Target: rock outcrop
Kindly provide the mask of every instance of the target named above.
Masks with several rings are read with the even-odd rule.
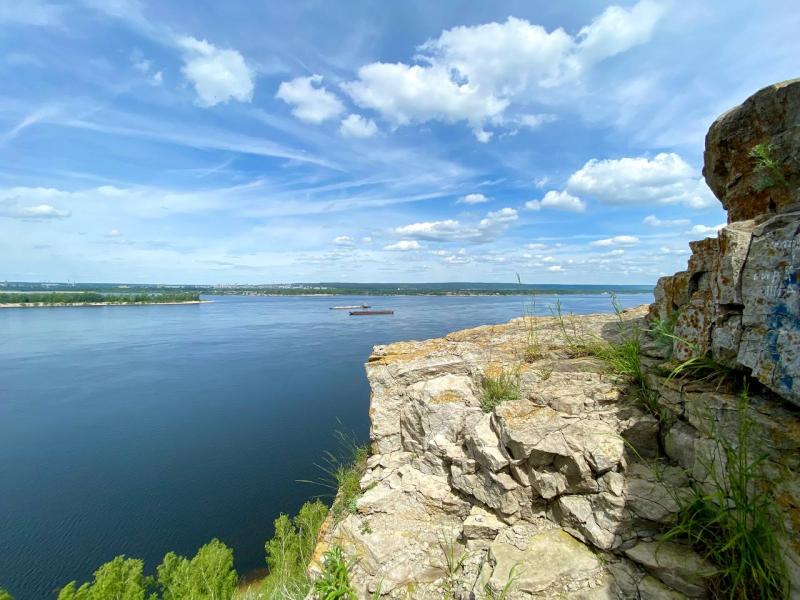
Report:
[[[376,347],[365,368],[373,391],[371,406],[373,454],[369,459],[354,512],[329,527],[316,552],[317,562],[329,545],[338,544],[356,560],[350,576],[362,599],[379,591],[385,598],[484,598],[486,589],[498,592],[511,580],[510,598],[701,598],[715,569],[688,546],[657,541],[675,520],[681,498],[688,497],[690,486],[710,481],[706,460],[716,449],[708,434],[707,416],[712,413],[726,431],[734,428],[736,396],[708,382],[670,380],[653,369],[669,351],[656,343],[644,343],[643,364],[652,368],[648,378],[664,416],[658,419],[636,401],[627,381],[612,374],[596,357],[576,356],[557,319],[541,317],[453,333],[444,338]],[[796,449],[800,444],[800,418],[769,393],[751,397],[758,438],[771,440],[774,464],[796,474],[798,469]],[[569,327],[589,339],[617,340],[623,330],[646,329],[646,307],[624,311],[621,323],[614,314],[574,317]],[[503,373],[518,373],[519,396],[485,413],[480,404],[482,380]],[[788,515],[800,505],[800,482],[790,478],[775,490],[784,497]],[[531,363],[523,360],[532,325],[544,358]],[[453,560],[464,563],[453,571]]]
[[[687,270],[659,280],[651,316],[675,322],[676,352],[681,358],[707,353],[723,365],[749,373],[768,388],[800,406],[800,78],[765,88],[734,109],[721,116],[711,127],[706,139],[704,174],[710,187],[728,210],[729,222],[715,237],[691,243],[692,254]],[[759,167],[751,152],[758,143],[769,150],[775,173]]]
[[[453,333],[444,338],[376,347],[365,368],[372,390],[370,411],[372,450],[353,511],[326,526],[310,569],[316,571],[326,547],[339,544],[354,561],[350,576],[359,598],[462,599],[504,598],[626,599],[704,598],[717,569],[692,548],[662,535],[675,523],[682,503],[696,491],[715,493],[728,470],[724,449],[756,441],[753,456],[764,457],[764,485],[777,503],[788,532],[782,546],[791,588],[789,598],[800,598],[800,324],[800,211],[789,189],[753,189],[751,146],[765,143],[790,182],[798,173],[800,80],[767,88],[718,120],[707,136],[705,177],[730,212],[731,222],[716,237],[693,243],[688,270],[659,280],[653,305],[602,316],[529,318]],[[613,344],[628,336],[638,335],[643,384],[633,385],[575,342],[576,338]],[[667,376],[666,368],[701,355],[749,380],[747,397],[718,379]],[[482,403],[485,380],[513,380],[515,392],[494,407]],[[674,337],[656,337],[651,328],[658,319],[674,325]],[[748,439],[741,438],[742,424],[747,423]]]

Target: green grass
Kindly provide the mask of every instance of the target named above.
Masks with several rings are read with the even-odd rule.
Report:
[[[736,371],[719,363],[708,354],[700,354],[699,350],[695,349],[696,354],[688,359],[681,362],[674,366],[667,377],[667,382],[677,378],[688,379],[705,382],[715,383],[717,390],[726,383],[736,385],[739,378]]]
[[[463,569],[464,564],[468,557],[467,552],[461,548],[454,537],[441,530],[437,535],[439,547],[443,554],[445,562],[446,575],[445,579],[443,600],[454,600],[455,588],[457,581],[458,575]]]
[[[712,493],[696,485],[689,499],[679,500],[680,511],[678,524],[668,532],[664,539],[685,538],[718,568],[718,572],[712,581],[713,597],[731,600],[759,599],[764,600],[778,600],[788,597],[788,582],[781,544],[785,529],[781,514],[771,492],[772,487],[765,477],[763,467],[766,455],[754,451],[759,442],[753,433],[753,421],[748,411],[749,400],[746,390],[741,392],[737,408],[738,423],[735,439],[730,440],[716,430],[709,433],[717,444],[711,464],[705,465],[712,483]]]
[[[517,280],[520,292],[523,296],[522,306],[523,310],[523,317],[527,334],[526,345],[523,353],[524,361],[530,363],[541,359],[544,355],[535,325],[534,319],[536,312],[536,295],[534,290],[531,290],[529,295],[530,301],[525,301],[526,295],[519,274],[517,274]]]
[[[358,600],[355,591],[350,583],[349,575],[354,562],[347,560],[341,547],[335,545],[325,554],[322,574],[316,579],[313,585],[317,600]]]
[[[356,501],[361,493],[360,480],[366,469],[366,462],[369,455],[369,449],[367,445],[358,444],[353,434],[348,434],[337,430],[334,435],[336,442],[336,451],[325,451],[321,464],[316,465],[323,474],[318,480],[302,480],[302,482],[319,486],[329,490],[329,495],[334,497],[331,512],[337,523],[349,514],[356,514]]]
[[[520,394],[519,389],[519,373],[515,370],[507,370],[505,369],[494,375],[485,375],[481,382],[482,390],[480,401],[481,407],[485,413],[491,412],[502,403],[511,400],[517,400]]]

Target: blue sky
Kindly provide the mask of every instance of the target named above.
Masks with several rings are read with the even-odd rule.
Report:
[[[689,241],[714,233],[726,216],[701,179],[703,137],[713,119],[763,86],[798,75],[800,12],[795,1],[641,2],[315,2],[119,0],[0,0],[0,279],[198,283],[258,283],[304,281],[514,281],[517,272],[528,283],[650,283],[685,266]]]

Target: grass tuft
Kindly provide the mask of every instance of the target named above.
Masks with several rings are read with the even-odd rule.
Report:
[[[444,556],[445,561],[446,575],[444,587],[444,600],[454,600],[458,575],[463,569],[464,564],[468,557],[467,552],[462,550],[454,537],[448,535],[444,532],[440,531],[437,536],[438,540],[438,544]]]
[[[718,431],[715,421],[711,421],[715,429],[709,434],[717,444],[710,464],[704,465],[709,474],[712,493],[696,485],[691,496],[679,502],[680,510],[678,523],[666,534],[665,539],[685,538],[719,569],[712,582],[713,597],[740,600],[756,598],[763,600],[778,600],[788,597],[788,581],[781,543],[785,527],[762,467],[767,455],[753,452],[757,443],[753,431],[753,420],[748,411],[749,403],[747,390],[740,393],[737,409],[738,424],[735,439],[730,440]]]
[[[482,389],[482,394],[480,399],[481,407],[485,413],[491,412],[498,406],[504,402],[518,399],[520,394],[520,380],[518,370],[508,370],[504,369],[495,375],[485,375],[481,383]]]
[[[336,442],[336,451],[325,451],[321,463],[316,465],[323,474],[318,480],[300,480],[304,483],[309,483],[325,488],[329,490],[328,497],[334,496],[331,512],[336,522],[340,521],[349,514],[356,514],[356,501],[361,493],[360,480],[366,469],[366,462],[369,455],[369,447],[357,442],[354,434],[350,434],[337,430],[334,435]]]
[[[332,547],[324,556],[323,570],[319,578],[315,580],[313,587],[317,600],[357,600],[357,595],[350,582],[350,571],[355,563],[347,560],[341,547],[337,545]]]

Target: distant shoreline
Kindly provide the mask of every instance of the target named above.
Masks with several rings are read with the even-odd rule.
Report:
[[[0,303],[0,308],[46,308],[69,307],[91,307],[114,306],[141,306],[164,305],[198,304],[207,303],[213,303],[213,300],[192,300],[188,301],[150,302],[87,302],[83,303],[79,302],[73,303]]]

